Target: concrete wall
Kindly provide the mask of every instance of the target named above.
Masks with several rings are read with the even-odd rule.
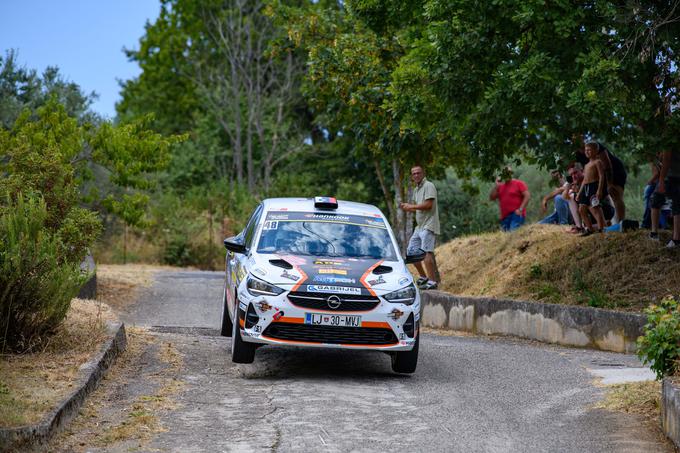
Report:
[[[636,350],[635,342],[638,336],[642,335],[646,317],[638,314],[618,312],[593,308],[487,298],[461,297],[438,291],[421,291],[422,326],[465,331],[480,334],[505,334],[547,342],[573,346],[586,347],[610,351],[631,353]]]
[[[664,378],[662,387],[661,410],[661,422],[662,428],[667,437],[671,439],[677,447],[680,447],[680,389],[677,385],[673,384],[670,378]]]
[[[91,277],[83,286],[78,293],[77,297],[81,299],[96,299],[97,287],[96,271],[96,267],[95,262],[91,254],[88,254],[82,262],[80,267],[83,272],[87,273],[91,273]]]

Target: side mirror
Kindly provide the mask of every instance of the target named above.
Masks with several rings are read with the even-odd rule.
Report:
[[[232,252],[240,254],[244,254],[246,251],[246,247],[243,241],[243,239],[240,235],[238,236],[231,237],[223,240],[226,249]]]
[[[425,251],[421,249],[416,249],[418,250],[407,251],[407,254],[404,260],[406,264],[411,264],[423,261],[426,255]],[[408,253],[410,252],[411,254]]]

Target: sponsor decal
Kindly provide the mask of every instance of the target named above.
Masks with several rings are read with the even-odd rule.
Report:
[[[315,260],[313,265],[326,266],[341,266],[345,265],[345,263],[341,261],[323,260]]]
[[[254,330],[257,334],[261,333],[262,328],[260,327],[262,326],[256,325],[254,326]]]
[[[318,283],[333,284],[355,284],[357,279],[345,277],[340,277],[320,275],[315,275],[313,281]]]
[[[286,270],[285,269],[281,275],[282,278],[285,278],[296,282],[301,278],[298,276],[290,273]]]
[[[337,269],[330,268],[326,269],[319,269],[318,272],[320,274],[330,274],[343,275],[347,275],[347,270],[341,269]]]
[[[404,277],[400,279],[399,278],[398,284],[400,285],[404,285],[409,281],[408,277]]]
[[[256,273],[262,276],[265,276],[266,274],[266,272],[262,269],[258,267],[256,267],[252,270]]]
[[[399,339],[402,340],[406,339],[405,338],[405,334],[404,333],[400,333],[399,335]]]
[[[304,217],[322,220],[346,221],[347,221],[351,220],[349,216],[338,215],[332,214],[319,214],[309,213],[304,215]]]
[[[384,226],[384,223],[381,221],[374,220],[370,219],[368,219],[365,221],[367,225],[376,226]]]
[[[276,321],[277,321],[284,316],[284,312],[283,311],[279,311],[273,315],[273,320]]]
[[[337,293],[344,294],[348,294],[361,295],[361,289],[359,288],[325,285],[306,285],[309,292]]]
[[[288,220],[289,218],[289,214],[285,213],[286,214],[276,213],[269,213],[267,217],[267,220],[273,220],[271,221],[278,220]]]
[[[254,332],[250,332],[246,330],[243,330],[242,333],[245,336],[249,337],[258,338],[260,335],[260,333]]]
[[[418,309],[414,312],[414,316],[415,322],[418,322],[420,318],[420,313]]]
[[[386,282],[382,275],[381,275],[376,279],[366,281],[372,286],[374,286],[386,283]]]
[[[241,310],[246,311],[247,309],[247,304],[241,301],[240,303],[239,301],[239,307]]]
[[[278,221],[266,221],[263,226],[263,230],[274,230],[278,229]]]

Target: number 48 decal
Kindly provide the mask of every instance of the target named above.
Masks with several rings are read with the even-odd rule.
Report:
[[[263,226],[263,230],[276,230],[278,227],[278,221],[266,221]]]

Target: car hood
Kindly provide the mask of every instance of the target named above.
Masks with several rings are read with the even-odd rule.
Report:
[[[287,289],[298,291],[338,293],[369,295],[383,294],[404,287],[413,281],[411,274],[403,263],[399,261],[388,261],[372,259],[364,259],[329,257],[299,256],[265,254],[252,256],[251,270],[254,275],[268,282]],[[293,267],[287,270],[288,265]]]

